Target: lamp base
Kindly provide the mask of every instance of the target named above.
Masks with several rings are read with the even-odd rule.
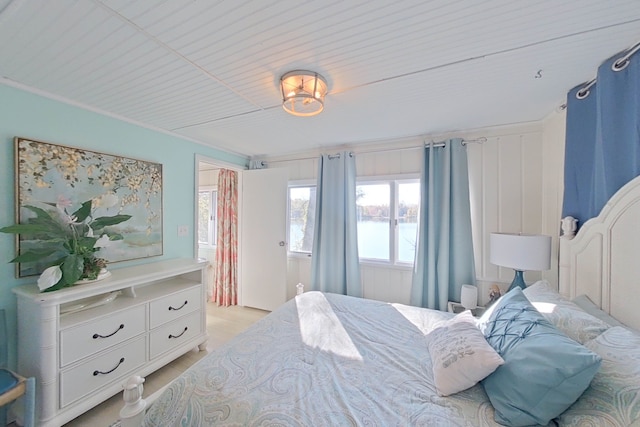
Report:
[[[526,289],[526,283],[524,282],[523,275],[523,271],[517,270],[515,270],[515,275],[513,280],[507,292],[510,291],[516,287],[520,287],[522,290]]]

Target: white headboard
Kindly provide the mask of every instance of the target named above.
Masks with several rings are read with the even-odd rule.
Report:
[[[559,281],[559,292],[572,298],[584,293],[603,310],[630,327],[640,331],[640,177],[637,177],[621,188],[609,201],[598,216],[587,221],[573,239],[570,234],[560,238]]]

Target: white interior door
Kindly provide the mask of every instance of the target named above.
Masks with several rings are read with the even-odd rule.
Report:
[[[286,229],[287,183],[288,175],[286,169],[260,169],[243,171],[242,182],[241,255],[241,271],[242,305],[272,311],[286,301],[286,274],[287,262]]]

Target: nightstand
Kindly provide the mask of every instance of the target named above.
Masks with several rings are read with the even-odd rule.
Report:
[[[448,304],[448,312],[450,312],[456,314],[460,313],[466,310],[461,304],[457,302],[449,301]],[[483,316],[481,315],[485,312],[486,308],[481,306],[479,306],[474,309],[471,310],[473,316],[478,317]]]

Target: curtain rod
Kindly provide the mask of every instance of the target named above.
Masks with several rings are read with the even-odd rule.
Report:
[[[482,144],[486,142],[488,138],[484,137],[480,137],[480,138],[469,140],[462,139],[462,144],[463,146],[468,144],[475,143]],[[439,141],[437,142],[433,142],[433,147],[436,148],[440,147],[444,147],[447,141]],[[427,147],[432,147],[431,143],[426,143],[425,141],[424,146]]]
[[[640,51],[640,42],[639,42],[626,50],[627,53],[612,63],[611,69],[616,72],[620,71],[624,69],[629,65],[631,56]],[[596,77],[583,84],[585,85],[581,89],[577,91],[575,95],[577,99],[583,99],[587,97],[590,93],[590,88],[596,83],[597,77]]]
[[[431,143],[424,143],[420,146],[416,146],[382,149],[377,149],[362,151],[350,151],[350,155],[359,154],[367,154],[391,152],[397,151],[412,150],[429,147]],[[317,159],[320,156],[316,156],[302,157],[296,158],[277,160],[265,161],[261,161],[263,166],[269,163],[276,163],[294,161]],[[472,143],[477,143],[481,144],[487,141],[487,137],[480,137],[480,138],[469,140],[463,139],[462,144],[464,145]],[[432,144],[436,148],[445,146],[446,141],[437,141]],[[330,155],[331,158],[336,155]]]

